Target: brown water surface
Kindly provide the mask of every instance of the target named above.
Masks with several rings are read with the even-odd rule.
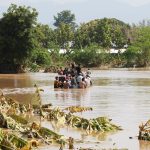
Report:
[[[90,118],[101,116],[107,116],[113,120],[113,122],[121,126],[125,130],[115,133],[107,134],[101,133],[98,134],[94,133],[88,137],[88,133],[74,129],[64,127],[62,128],[57,127],[56,123],[43,122],[42,124],[47,127],[52,128],[56,131],[68,137],[71,136],[78,140],[82,140],[75,147],[91,147],[96,149],[105,148],[126,148],[132,150],[150,150],[150,142],[140,141],[137,140],[138,131],[138,127],[141,122],[144,122],[150,119],[150,71],[144,71],[112,70],[104,70],[106,71],[98,70],[93,70],[92,72],[93,86],[87,89],[68,89],[70,90],[54,89],[53,86],[53,81],[56,74],[52,73],[36,73],[22,74],[0,75],[0,89],[6,94],[17,99],[19,101],[23,103],[29,103],[31,100],[35,89],[33,87],[35,83],[40,87],[44,89],[44,93],[41,93],[42,101],[44,103],[51,103],[55,106],[59,106],[63,108],[67,106],[75,105],[88,106],[93,107],[94,110],[91,112],[86,112],[81,114],[85,117]],[[55,147],[41,147],[42,150],[51,149],[55,150],[59,148],[54,146]],[[132,136],[132,139],[128,138]]]

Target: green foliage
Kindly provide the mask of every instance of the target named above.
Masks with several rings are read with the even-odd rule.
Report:
[[[48,49],[52,47],[56,41],[55,42],[56,38],[56,35],[52,29],[47,25],[37,24],[34,29],[33,32],[34,37],[33,41],[34,39],[34,45],[36,50],[37,48],[40,49]]]
[[[8,9],[7,13],[4,13],[2,18],[0,20],[0,58],[1,56],[0,64],[0,72],[3,72],[2,67],[3,69],[3,64],[5,64],[12,66],[7,70],[11,70],[11,67],[13,71],[18,72],[18,67],[20,67],[22,65],[26,65],[29,58],[32,52],[34,46],[33,42],[33,38],[32,33],[34,27],[36,23],[36,19],[38,14],[35,9],[33,9],[29,7],[21,6],[17,7],[16,5],[12,4]],[[4,69],[8,69],[6,68],[4,68]]]
[[[116,48],[122,48],[126,43],[127,45],[129,34],[130,36],[130,26],[127,24],[126,24],[123,22],[116,19],[111,19],[105,18],[103,19],[99,19],[91,21],[85,24],[85,23],[80,26],[77,30],[75,37],[75,47],[80,48],[82,48],[91,45],[92,43],[96,43],[101,46],[107,48],[111,48],[114,44]]]
[[[17,122],[23,124],[27,124],[28,122],[26,119],[21,116],[14,114],[13,114],[9,116]]]
[[[127,52],[129,53],[129,52],[131,53],[132,51],[132,56],[134,51],[135,56],[134,54],[134,57],[136,57],[136,64],[141,67],[141,66],[143,67],[144,66],[148,66],[150,62],[150,27],[148,26],[144,27],[138,27],[136,31],[136,38],[133,43],[129,47]]]
[[[80,63],[84,66],[87,67],[89,66],[90,67],[102,65],[104,62],[105,64],[105,58],[106,56],[104,51],[103,48],[100,47],[95,44],[96,45],[90,45],[90,46],[80,50],[74,50],[72,54],[71,55],[72,58],[77,64]]]
[[[73,31],[70,25],[68,24],[61,23],[57,29],[55,31],[56,35],[57,43],[60,47],[67,50],[68,53],[71,46],[71,41],[73,41],[74,35]]]
[[[25,140],[21,138],[16,135],[12,134],[8,134],[8,136],[6,136],[3,140],[1,144],[5,147],[2,147],[2,149],[7,149],[8,147],[8,150],[12,150],[13,148],[16,149],[20,149],[27,145],[28,144],[26,140],[25,142]],[[10,144],[10,146],[6,145],[9,144]]]
[[[128,49],[124,54],[126,61],[126,62],[125,66],[128,67],[132,67],[137,64],[138,60],[139,53],[137,53],[138,49],[135,47],[130,46],[130,48],[128,48]]]
[[[74,29],[76,25],[75,20],[75,15],[70,12],[72,11],[68,10],[64,10],[59,13],[57,13],[57,16],[54,16],[54,21],[55,19],[54,25],[57,27],[59,27],[62,23],[70,25],[73,29]]]
[[[61,66],[66,66],[66,64],[68,61],[68,59],[71,59],[67,57],[69,56],[65,54],[61,54],[60,51],[60,47],[57,45],[53,45],[53,48],[50,49],[51,63],[52,65],[60,67],[59,66],[63,67]]]
[[[30,73],[31,72],[39,72],[40,68],[40,66],[35,63],[29,63],[28,65]]]
[[[39,25],[35,26],[33,33],[34,37],[33,42],[34,40],[34,47],[31,59],[31,63],[30,64],[32,63],[40,66],[46,66],[51,64],[51,60],[50,53],[49,54],[48,49],[52,47],[53,45],[54,35],[53,37],[54,33],[53,30],[51,28],[50,29],[48,25],[44,25],[38,24]],[[33,67],[36,65],[32,65]]]
[[[44,51],[39,51],[37,54],[37,56],[36,63],[40,65],[44,64],[49,65],[51,60],[50,55],[48,52]]]
[[[51,59],[50,54],[47,50],[46,52],[46,49],[42,49],[38,50],[35,50],[32,56],[32,60],[31,58],[32,62],[33,62],[38,65],[43,66],[50,65],[51,63]]]
[[[118,126],[113,124],[110,121],[112,120],[106,117],[100,117],[93,119],[88,119],[90,120],[76,116],[70,114],[66,114],[66,119],[65,117],[67,124],[69,124],[73,126],[71,127],[75,127],[84,129],[88,131],[99,131],[104,132],[113,131],[122,130],[121,127]]]

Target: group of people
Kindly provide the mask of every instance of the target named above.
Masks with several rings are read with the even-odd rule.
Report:
[[[82,72],[80,65],[80,63],[77,67],[75,64],[71,64],[71,66],[72,67],[68,68],[63,69],[61,66],[59,70],[58,68],[58,76],[55,77],[54,86],[54,88],[62,88],[66,89],[71,88],[81,88],[83,89],[88,87],[92,85],[92,82],[90,76],[91,73],[89,68],[86,72]]]

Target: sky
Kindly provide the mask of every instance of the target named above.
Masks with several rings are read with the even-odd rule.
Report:
[[[64,10],[71,10],[71,12],[75,14],[76,20],[78,24],[85,22],[87,22],[94,19],[100,19],[105,17],[110,18],[115,18],[130,24],[134,23],[136,24],[144,19],[150,19],[150,0],[0,0],[0,17],[1,19],[3,13],[6,12],[11,3],[19,5],[23,5],[30,6],[33,8],[37,8],[36,9],[39,13],[38,18],[38,22],[45,24],[49,24],[51,27],[54,22],[54,16],[57,16],[57,12],[58,13]]]

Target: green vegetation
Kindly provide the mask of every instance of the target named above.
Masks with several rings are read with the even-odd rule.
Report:
[[[133,42],[129,47],[127,53],[129,53],[130,53],[130,56],[129,55],[129,54],[127,58],[130,57],[133,56],[134,59],[132,59],[136,65],[141,67],[145,67],[149,66],[150,60],[150,26],[145,26],[143,27],[137,27],[136,30],[136,38]],[[126,59],[128,60],[130,59],[128,59]]]
[[[100,19],[94,20],[84,24],[80,24],[82,25],[77,29],[76,36],[76,38],[75,43],[78,48],[83,48],[88,46],[94,43],[98,44],[98,45],[103,47],[107,49],[111,48],[115,45],[116,48],[123,48],[124,45],[128,43],[128,34],[130,31],[130,26],[116,19],[111,18],[113,19],[103,18],[105,19]],[[113,42],[113,45],[112,44]]]
[[[104,48],[97,46],[99,45],[94,44],[92,45],[90,45],[90,46],[83,49],[82,50],[78,49],[74,50],[70,55],[73,61],[77,63],[78,63],[78,62],[82,64],[82,66],[87,67],[85,66],[94,67],[98,67],[100,65],[105,65],[107,61],[108,54],[105,53]]]
[[[132,25],[132,26],[114,18],[106,18],[93,20],[86,23],[83,23],[77,26],[75,19],[75,15],[69,10],[64,10],[58,13],[54,18],[54,24],[56,28],[51,28],[47,25],[39,24],[37,21],[38,12],[33,8],[22,6],[17,6],[12,4],[0,19],[0,73],[13,73],[24,72],[28,67],[30,71],[38,71],[41,67],[58,66],[65,66],[69,62],[75,61],[73,62],[79,63],[83,66],[88,67],[97,67],[101,66],[120,67],[145,67],[149,66],[150,56],[150,28],[149,24],[144,21],[144,23],[139,23],[139,25]],[[118,50],[118,53],[110,53],[111,48]],[[64,54],[60,53],[60,49],[65,49]],[[121,49],[125,49],[125,52],[121,52]]]
[[[8,73],[11,72],[19,72],[23,70],[26,67],[28,60],[30,57],[34,47],[33,39],[33,35],[32,34],[34,26],[36,22],[36,19],[38,14],[35,9],[31,9],[30,7],[26,7],[22,6],[17,7],[17,6],[12,4],[9,8],[7,12],[3,14],[3,16],[0,20],[0,55],[1,59],[0,60],[0,72]]]

